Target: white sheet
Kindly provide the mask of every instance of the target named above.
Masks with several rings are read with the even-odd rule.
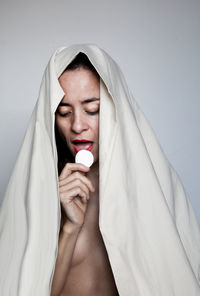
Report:
[[[129,90],[118,66],[106,52],[92,44],[79,44],[66,48],[60,48],[53,54],[45,71],[41,85],[39,97],[32,114],[22,146],[10,180],[7,189],[0,211],[0,287],[1,295],[5,296],[18,295],[23,296],[50,295],[52,281],[58,248],[58,239],[60,224],[60,208],[58,188],[57,155],[54,132],[55,117],[54,113],[64,94],[57,80],[60,74],[79,52],[84,52],[89,58],[101,77],[100,92],[100,124],[99,153],[100,165],[99,226],[108,254],[118,290],[121,296],[195,296],[200,295],[200,231],[192,208],[177,174],[166,158],[149,124]]]

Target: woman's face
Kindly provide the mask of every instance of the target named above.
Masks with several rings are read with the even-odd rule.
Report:
[[[60,135],[69,148],[74,158],[78,150],[83,149],[85,145],[78,144],[74,145],[73,140],[80,140],[84,139],[94,143],[92,147],[90,142],[85,147],[90,146],[89,150],[93,153],[95,163],[99,157],[99,118],[100,96],[100,85],[98,77],[90,70],[82,68],[77,68],[79,69],[65,71],[59,78],[59,82],[65,94],[58,107],[55,114],[56,124]]]

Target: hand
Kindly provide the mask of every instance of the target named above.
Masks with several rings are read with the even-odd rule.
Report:
[[[90,198],[90,191],[94,193],[95,189],[91,182],[85,175],[90,169],[86,166],[82,164],[78,163],[67,163],[63,169],[59,177],[59,191],[60,201],[66,217],[65,225],[66,224],[78,227],[82,227],[84,220],[87,207],[87,203]]]

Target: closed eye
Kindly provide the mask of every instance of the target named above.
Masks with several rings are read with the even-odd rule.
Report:
[[[60,116],[65,117],[69,116],[71,112],[69,112],[65,113],[61,114],[63,113],[59,113]]]
[[[87,111],[86,112],[91,115],[95,115],[95,114],[99,113],[99,110],[95,111],[91,112]]]

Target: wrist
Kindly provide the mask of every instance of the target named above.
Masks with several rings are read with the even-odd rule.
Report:
[[[80,231],[82,227],[82,226],[75,224],[72,223],[68,221],[64,223],[61,231],[68,234],[72,234],[77,233],[77,235]]]

